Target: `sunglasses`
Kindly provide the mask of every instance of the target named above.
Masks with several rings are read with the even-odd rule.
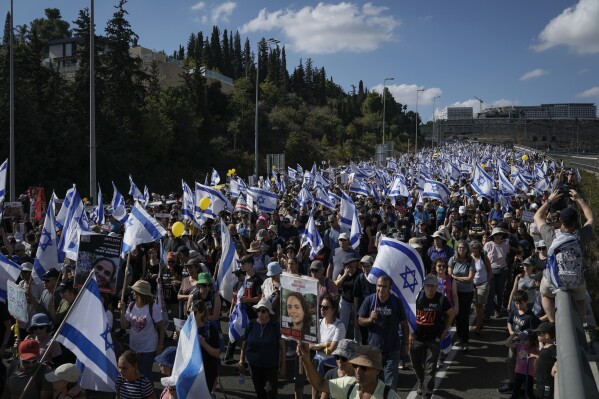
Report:
[[[335,360],[338,361],[343,362],[341,363],[346,362],[347,362],[349,358],[338,355],[334,355]]]
[[[352,364],[352,367],[356,370],[367,371],[371,369],[371,367],[360,365]]]
[[[259,313],[269,313],[268,309],[264,308],[261,308],[256,311]]]
[[[42,330],[46,328],[46,326],[34,326],[30,328],[33,330]]]
[[[329,309],[330,307],[331,306],[326,306],[327,305],[323,306],[320,306],[321,311],[322,310],[326,310],[325,311]]]

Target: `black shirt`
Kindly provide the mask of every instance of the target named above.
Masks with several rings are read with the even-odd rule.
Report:
[[[361,273],[357,271],[354,274],[345,278],[340,288],[341,292],[341,298],[347,302],[353,303],[354,297],[354,286],[357,279]]]
[[[243,297],[248,298],[254,298],[261,295],[262,291],[261,290],[262,281],[258,275],[254,273],[251,277],[246,275],[245,288]],[[257,314],[253,308],[254,303],[244,303],[248,317],[248,319],[252,320],[257,318]]]
[[[540,353],[535,365],[535,374],[534,379],[536,383],[542,386],[549,386],[551,394],[549,397],[552,398],[553,396],[554,379],[551,375],[551,370],[553,366],[557,359],[557,353],[555,344],[541,349]]]

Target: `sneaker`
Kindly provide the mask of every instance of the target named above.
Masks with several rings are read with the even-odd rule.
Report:
[[[437,368],[439,369],[443,366],[446,355],[442,352],[439,355],[439,357],[437,363]]]
[[[512,393],[513,387],[514,386],[510,383],[506,383],[497,389],[498,392],[504,394]]]
[[[424,389],[423,384],[420,384],[417,390],[417,394],[420,395],[422,395],[424,391]]]
[[[464,344],[463,348],[462,346],[462,351],[469,351],[469,347],[468,344]]]

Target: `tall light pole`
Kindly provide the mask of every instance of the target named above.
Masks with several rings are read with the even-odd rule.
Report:
[[[386,103],[385,98],[386,86],[386,82],[394,80],[394,77],[384,78],[383,97],[383,113],[382,132],[382,143],[384,146],[385,142],[385,117]]]
[[[96,140],[95,117],[95,38],[94,15],[94,0],[90,0],[90,38],[89,43],[90,47],[89,62],[89,82],[90,92],[89,107],[90,145],[90,185],[89,190],[93,205],[94,204],[98,204],[97,199],[96,152]]]
[[[9,181],[10,202],[15,202],[15,154],[14,131],[14,25],[13,0],[11,0],[10,5],[10,44],[9,67],[9,117],[10,121],[9,128],[9,173]]]
[[[259,136],[258,118],[259,112],[259,75],[260,65],[259,67],[260,59],[260,43],[258,43],[258,47],[256,67],[256,81],[255,104],[255,156],[254,175],[257,182],[258,177],[259,161],[259,152],[258,150]],[[267,45],[269,44],[274,44],[278,45],[281,41],[271,38],[266,41]]]
[[[415,156],[417,152],[418,136],[418,105],[419,93],[424,91],[424,89],[417,89],[416,109],[415,112],[416,112],[415,133],[415,139],[414,154]]]
[[[434,144],[435,134],[435,107],[436,99],[439,98],[440,98],[440,96],[437,96],[433,97],[433,111],[432,117],[433,125],[432,134],[433,142]],[[437,145],[439,145],[438,139],[437,141]]]

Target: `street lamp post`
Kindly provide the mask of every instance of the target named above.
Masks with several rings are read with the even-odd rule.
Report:
[[[410,151],[410,144],[411,140],[412,139],[408,138],[408,146],[407,151],[408,155]]]
[[[416,109],[415,114],[416,112],[415,133],[415,139],[414,154],[415,156],[417,152],[418,136],[418,105],[419,93],[424,91],[424,89],[417,89]]]
[[[9,126],[9,181],[9,190],[10,194],[9,196],[10,202],[15,202],[15,158],[14,127],[14,50],[14,25],[13,0],[10,1],[10,44],[9,67],[9,117],[10,121]]]
[[[440,98],[440,96],[436,96],[434,97],[433,98],[433,111],[432,117],[433,125],[432,134],[433,142],[434,144],[435,134],[435,119],[436,121],[435,114],[435,109],[436,99],[439,98]],[[439,141],[437,137],[437,145],[439,145]]]
[[[256,81],[255,104],[255,156],[254,175],[257,182],[257,178],[258,179],[259,159],[258,142],[259,144],[259,129],[258,125],[259,105],[259,69],[260,55],[260,44],[258,44],[258,49],[256,67]],[[281,41],[271,38],[266,41],[267,45],[270,44],[274,44],[278,45]]]
[[[92,199],[93,204],[98,204],[97,199],[96,153],[96,140],[95,117],[95,43],[94,0],[90,0],[90,34],[89,75],[90,97],[89,101],[90,117],[89,121],[90,131],[90,196]]]
[[[384,78],[383,97],[383,113],[382,132],[382,143],[384,146],[385,142],[385,117],[386,103],[385,98],[386,86],[386,82],[394,80],[394,77]]]

